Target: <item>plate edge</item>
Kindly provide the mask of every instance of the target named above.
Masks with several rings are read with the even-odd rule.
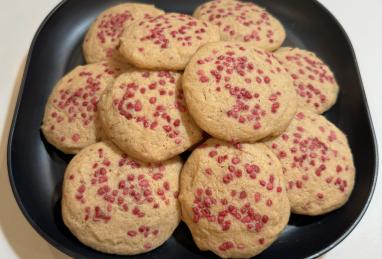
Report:
[[[21,201],[15,185],[11,171],[11,144],[13,140],[14,129],[17,118],[21,100],[25,87],[26,75],[28,74],[32,51],[36,41],[40,33],[48,21],[60,8],[66,4],[69,0],[63,0],[53,8],[44,19],[39,26],[34,36],[29,49],[25,67],[15,107],[13,113],[12,122],[9,131],[7,147],[7,164],[8,176],[14,197],[22,213],[38,234],[42,236],[46,241],[59,250],[69,256],[73,257],[78,256],[68,249],[67,249],[60,244],[54,241],[41,230],[37,223],[32,220],[26,212],[26,210]],[[373,140],[373,144],[375,152],[374,159],[375,159],[373,180],[369,196],[364,207],[359,215],[352,224],[349,229],[338,238],[331,244],[322,250],[306,258],[316,258],[323,255],[331,250],[339,244],[352,232],[362,219],[368,208],[373,197],[378,177],[378,163],[379,165],[378,156],[378,147],[373,122],[371,116],[363,82],[355,53],[354,48],[348,35],[341,23],[337,19],[324,5],[317,0],[313,0],[313,3],[319,8],[328,14],[331,19],[336,23],[350,48],[352,57],[355,62],[359,84],[361,85],[363,104],[366,110],[368,118],[370,122],[371,133]]]
[[[348,230],[346,231],[340,236],[331,244],[325,248],[318,252],[306,258],[310,259],[317,258],[325,254],[334,248],[349,236],[351,232],[355,229],[362,219],[366,212],[369,206],[374,194],[376,186],[378,175],[378,167],[379,163],[378,158],[379,157],[377,140],[374,127],[372,118],[370,112],[369,105],[367,99],[363,82],[354,48],[350,39],[346,31],[342,25],[336,17],[329,10],[326,6],[317,0],[312,0],[315,5],[322,10],[327,13],[332,20],[338,27],[343,35],[346,42],[350,49],[353,59],[355,63],[356,70],[358,77],[358,82],[361,87],[361,91],[362,95],[363,105],[366,111],[370,124],[371,135],[373,140],[373,144],[375,152],[374,157],[375,161],[373,165],[374,167],[374,173],[373,180],[371,186],[370,192],[365,205],[362,210],[358,216],[353,222]]]
[[[46,16],[41,23],[38,28],[34,35],[29,48],[22,79],[16,103],[13,112],[12,122],[11,123],[8,136],[7,151],[7,166],[8,176],[12,191],[13,194],[18,206],[22,213],[24,217],[37,233],[47,242],[58,250],[67,255],[71,257],[77,256],[69,250],[64,247],[59,243],[56,242],[43,232],[36,222],[30,218],[21,200],[14,181],[13,176],[12,170],[11,151],[11,145],[13,141],[13,137],[15,126],[18,116],[21,101],[25,87],[26,79],[28,73],[30,68],[31,57],[36,41],[46,24],[59,9],[66,4],[70,0],[61,0]]]

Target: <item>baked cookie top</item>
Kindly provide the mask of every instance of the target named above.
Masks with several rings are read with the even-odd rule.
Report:
[[[74,154],[78,152],[83,148],[94,143],[101,138],[102,134],[97,112],[97,106],[99,98],[105,88],[111,84],[118,75],[129,68],[128,66],[107,62],[102,62],[98,63],[76,67],[62,78],[53,89],[45,107],[45,112],[42,123],[41,129],[48,142],[65,153]]]
[[[355,168],[353,162],[352,154],[345,135],[334,125],[327,120],[322,116],[306,110],[298,110],[298,111],[288,128],[282,135],[266,143],[280,159],[284,170],[284,176],[286,183],[288,196],[294,213],[309,215],[319,215],[329,212],[342,206],[348,199],[353,189],[355,177]]]
[[[218,26],[222,40],[231,40],[242,41],[250,43],[256,47],[270,51],[277,49],[281,46],[286,37],[285,31],[281,23],[264,9],[250,2],[244,2],[232,0],[214,0],[203,4],[196,9],[194,13],[195,17],[203,21],[207,21]]]
[[[280,48],[275,54],[275,55],[285,67],[293,80],[293,83],[296,90],[298,103],[300,107],[310,110],[316,113],[320,114],[331,108],[335,103],[337,99],[339,88],[334,75],[330,68],[318,57],[312,52],[296,48],[291,48]]]
[[[121,58],[117,50],[120,43],[120,39],[125,27],[137,20],[145,17],[156,16],[163,13],[163,11],[156,8],[152,5],[133,3],[124,3],[112,7],[102,12],[92,24],[85,37],[83,45],[83,52],[87,63],[94,63],[109,59],[115,59],[121,61]]]
[[[270,149],[263,144],[238,144],[234,145],[215,139],[210,139],[193,151],[182,170],[180,181],[180,192],[179,199],[182,209],[182,218],[190,229],[194,240],[201,250],[210,250],[221,257],[226,258],[247,258],[257,255],[269,246],[278,236],[287,224],[291,212],[282,177],[282,170],[280,162]]]
[[[64,223],[81,242],[99,251],[116,254],[131,255],[150,251],[161,245],[170,237],[180,220],[180,207],[177,199],[179,175],[182,165],[181,160],[177,157],[164,162],[147,164],[131,158],[124,154],[112,142],[99,142],[84,149],[74,157],[66,169],[63,185],[62,212]]]
[[[121,39],[120,51],[127,61],[137,67],[146,69],[173,70],[183,70],[191,57],[197,50],[201,46],[209,42],[214,42],[220,39],[219,33],[217,27],[184,14],[176,13],[166,13],[153,18],[145,18],[133,24],[126,29]]]
[[[199,126],[211,135],[217,138],[229,141],[254,142],[265,137],[273,135],[285,129],[288,123],[292,118],[296,109],[295,93],[291,80],[272,53],[255,49],[244,43],[236,42],[218,42],[207,44],[200,48],[186,67],[183,77],[183,87],[187,104],[191,114]]]
[[[112,87],[108,88],[102,98],[100,105],[100,115],[106,135],[125,152],[130,155],[144,161],[161,161],[172,157],[181,153],[202,139],[202,132],[190,116],[186,107],[181,86],[181,74],[177,72],[161,71],[131,70],[117,78]]]

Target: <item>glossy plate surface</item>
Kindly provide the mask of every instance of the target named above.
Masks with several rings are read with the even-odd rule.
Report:
[[[36,230],[49,242],[62,251],[73,257],[114,258],[119,256],[102,254],[83,245],[74,237],[64,225],[60,213],[61,184],[65,168],[71,157],[58,151],[46,142],[40,132],[40,125],[43,115],[44,107],[51,90],[59,78],[77,65],[84,62],[81,50],[81,46],[85,32],[96,16],[107,7],[122,2],[117,0],[68,0],[63,2],[53,10],[40,27],[31,46],[9,138],[8,153],[9,176],[15,197],[24,215]],[[296,46],[316,52],[333,70],[341,88],[340,94],[337,104],[325,115],[348,135],[350,145],[353,151],[357,173],[356,185],[349,201],[343,208],[326,215],[315,217],[292,216],[287,228],[278,240],[268,249],[256,258],[290,258],[317,257],[332,248],[348,235],[361,219],[370,201],[376,181],[377,173],[376,169],[377,153],[375,139],[362,84],[352,47],[344,31],[332,15],[316,1],[310,0],[261,0],[255,2],[265,7],[283,23],[287,31],[285,46]],[[190,234],[185,225],[181,224],[175,232],[172,238],[159,248],[151,252],[133,258],[208,258],[216,256],[209,252],[200,252],[194,244]],[[150,2],[167,11],[190,13],[204,1],[174,0],[159,0]]]

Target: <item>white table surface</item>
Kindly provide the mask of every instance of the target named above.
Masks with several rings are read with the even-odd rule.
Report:
[[[15,201],[11,191],[7,174],[6,157],[6,147],[9,129],[17,96],[24,63],[32,38],[43,19],[60,0],[17,0],[7,1],[1,0],[0,5],[0,133],[1,138],[0,149],[0,258],[69,258],[51,246],[41,237],[34,230],[23,217]],[[377,0],[320,0],[337,18],[343,26],[348,34],[355,49],[363,80],[378,142],[382,143],[382,42],[382,0]],[[382,258],[382,181],[380,176],[372,202],[368,210],[358,226],[343,242],[323,257],[326,258]],[[382,164],[380,158],[378,164]],[[382,150],[381,145],[378,150]]]

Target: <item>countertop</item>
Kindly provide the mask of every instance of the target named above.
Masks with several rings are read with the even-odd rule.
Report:
[[[69,258],[50,245],[29,225],[19,209],[12,194],[7,174],[6,155],[6,148],[10,124],[17,97],[26,56],[32,39],[39,25],[52,8],[60,1],[57,0],[15,0],[11,1],[0,1],[0,57],[1,63],[0,68],[0,134],[1,138],[0,169],[0,258]],[[382,89],[382,0],[365,0],[361,2],[354,0],[320,0],[337,18],[343,26],[348,34],[355,49],[373,121],[378,143],[382,144]],[[382,180],[380,175],[373,199],[364,217],[354,231],[340,244],[324,256],[324,258],[382,258]],[[381,157],[378,164],[382,164]],[[381,145],[378,150],[382,150]]]

